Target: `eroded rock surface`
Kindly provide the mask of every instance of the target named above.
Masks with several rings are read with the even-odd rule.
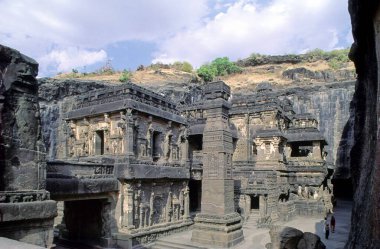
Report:
[[[46,181],[46,174],[45,147],[42,140],[40,116],[38,97],[38,86],[36,77],[38,70],[38,64],[32,59],[13,49],[0,45],[0,219],[0,236],[46,247],[51,246],[52,240],[53,219],[56,214],[56,203],[50,200],[49,192],[45,191]]]
[[[295,228],[289,227],[276,226],[272,226],[269,232],[270,233],[271,241],[266,247],[269,249],[325,249],[326,247],[321,240],[320,237],[312,233],[307,232],[303,233],[303,232]]]
[[[354,39],[354,43],[351,49],[350,57],[354,61],[358,77],[354,99],[354,112],[355,120],[354,145],[351,151],[351,170],[353,178],[354,194],[354,200],[350,236],[345,248],[380,248],[380,167],[379,120],[379,70],[380,18],[380,6],[378,1],[368,1],[350,0],[349,5]]]

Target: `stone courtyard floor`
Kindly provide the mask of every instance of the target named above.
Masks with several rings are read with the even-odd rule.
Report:
[[[330,233],[330,236],[328,240],[325,239],[323,227],[323,219],[303,217],[298,217],[288,222],[281,224],[281,225],[293,227],[305,232],[311,232],[320,236],[327,249],[342,249],[348,239],[351,217],[351,213],[352,201],[338,200],[337,205],[334,210],[334,215],[336,219],[336,224],[335,233]],[[253,221],[249,221],[243,225],[243,229],[245,241],[232,248],[237,249],[265,249],[265,245],[270,242],[269,229],[257,229]],[[172,242],[184,245],[192,245],[197,246],[200,248],[208,248],[212,249],[213,247],[204,246],[204,245],[195,244],[190,241],[192,232],[187,230],[186,232],[178,233],[161,239],[158,241],[167,242]]]

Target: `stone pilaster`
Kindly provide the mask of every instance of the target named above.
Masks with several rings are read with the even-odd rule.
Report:
[[[207,115],[207,120],[203,135],[203,152],[204,150],[203,165],[202,196],[201,213],[196,216],[195,220],[195,224],[192,236],[192,241],[213,246],[230,247],[236,245],[244,239],[242,229],[241,217],[234,209],[234,181],[232,178],[232,155],[233,151],[232,138],[228,120],[228,115],[230,107],[228,100],[230,92],[230,88],[223,82],[213,82],[205,86],[205,96],[206,98],[205,107]]]

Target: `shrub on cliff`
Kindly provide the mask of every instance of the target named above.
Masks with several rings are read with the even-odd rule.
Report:
[[[225,76],[231,74],[237,73],[241,73],[242,69],[233,62],[229,61],[229,57],[224,57],[220,58],[217,58],[214,60],[209,64],[202,65],[197,71],[198,76],[202,78],[205,82],[209,82],[213,80],[216,76]]]
[[[173,63],[173,68],[175,68],[177,70],[190,73],[193,71],[193,67],[189,62],[185,61],[183,62],[177,61]]]
[[[216,76],[217,72],[217,69],[213,66],[209,64],[204,64],[206,65],[202,65],[197,71],[198,76],[202,78],[205,82],[209,82],[213,80]]]
[[[123,70],[123,71],[119,79],[120,82],[129,82],[131,80],[132,74],[129,70]]]

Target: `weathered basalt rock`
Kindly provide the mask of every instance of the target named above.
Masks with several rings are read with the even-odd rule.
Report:
[[[46,177],[45,147],[42,140],[40,114],[38,100],[38,87],[36,77],[39,65],[32,59],[10,48],[0,45],[0,173],[0,218],[0,235],[9,238],[46,247],[52,244],[52,231],[53,219],[56,214],[56,203],[50,200],[49,194],[45,189]]]
[[[353,101],[354,108],[353,113],[355,120],[354,145],[351,151],[351,168],[354,190],[354,199],[349,240],[346,245],[346,248],[380,248],[380,173],[379,114],[380,107],[379,98],[379,76],[380,12],[380,5],[378,1],[369,1],[349,0],[349,9],[352,24],[354,43],[351,49],[350,58],[354,61],[358,76],[355,93]]]
[[[290,227],[272,226],[269,232],[270,233],[271,241],[266,247],[269,249],[324,249],[327,247],[321,241],[320,237],[312,233],[307,232],[303,233],[303,232],[297,229]]]

